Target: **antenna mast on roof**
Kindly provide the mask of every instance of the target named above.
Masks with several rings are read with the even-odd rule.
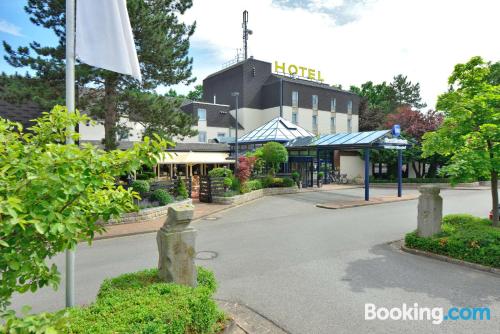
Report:
[[[248,21],[248,12],[249,11],[245,10],[243,12],[243,21],[242,25],[243,31],[243,39],[244,57],[245,61],[248,57],[247,48],[248,36],[252,34],[253,33],[252,30],[248,29],[247,25]]]

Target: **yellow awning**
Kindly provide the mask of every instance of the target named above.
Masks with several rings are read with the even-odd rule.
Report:
[[[228,160],[229,154],[220,152],[165,152],[159,162],[161,164],[214,164],[235,163],[234,159]]]

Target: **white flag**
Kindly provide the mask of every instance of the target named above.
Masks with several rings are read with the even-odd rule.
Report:
[[[133,76],[133,77],[141,81],[141,74],[125,0],[77,0],[76,17],[76,57],[81,61],[89,65]]]

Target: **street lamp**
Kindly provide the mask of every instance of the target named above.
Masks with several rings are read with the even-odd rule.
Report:
[[[235,164],[235,174],[238,170],[238,157],[239,153],[238,140],[238,124],[239,126],[238,119],[238,106],[239,96],[239,92],[232,92],[231,95],[235,97],[235,123],[236,121],[235,130],[235,153],[236,157]]]

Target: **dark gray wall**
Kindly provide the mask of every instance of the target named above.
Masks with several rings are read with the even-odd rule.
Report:
[[[286,106],[292,106],[292,91],[298,91],[299,108],[312,109],[312,95],[318,95],[318,109],[327,111],[331,111],[331,99],[336,97],[336,111],[342,113],[347,113],[347,105],[349,100],[353,100],[353,114],[358,114],[360,99],[357,95],[347,92],[339,91],[326,87],[324,88],[286,81],[283,81],[283,104]]]
[[[272,74],[272,64],[251,58],[218,72],[206,78],[203,82],[203,101],[212,103],[214,93],[217,97],[217,103],[230,105],[230,109],[235,109],[235,98],[231,96],[231,92],[240,91],[239,104],[240,108],[244,107],[258,109],[265,109],[280,106],[280,76]],[[348,100],[353,100],[353,114],[358,114],[360,99],[357,95],[336,89],[326,85],[298,79],[283,78],[283,105],[292,106],[292,91],[297,90],[299,94],[299,108],[312,109],[312,95],[318,95],[319,109],[329,111],[332,97],[337,99],[337,112],[346,113]]]

